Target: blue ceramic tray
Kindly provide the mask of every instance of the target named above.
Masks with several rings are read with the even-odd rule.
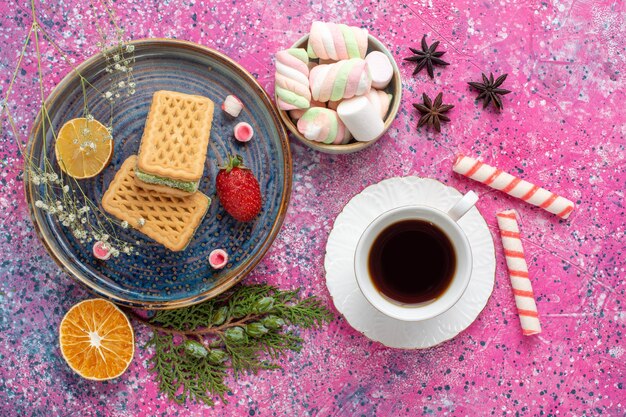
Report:
[[[244,278],[262,258],[279,232],[288,204],[292,181],[291,158],[287,136],[272,102],[256,80],[240,66],[224,55],[208,48],[188,42],[162,39],[134,40],[136,62],[133,66],[137,93],[116,102],[113,117],[115,152],[110,165],[97,177],[79,182],[93,202],[98,204],[115,173],[127,157],[137,153],[153,92],[164,89],[209,97],[216,105],[211,133],[210,146],[200,190],[213,198],[209,211],[186,251],[172,252],[135,230],[115,229],[124,240],[138,243],[135,254],[99,262],[91,253],[91,244],[82,245],[53,217],[33,206],[43,189],[27,181],[25,190],[35,228],[48,251],[63,269],[96,293],[118,303],[141,308],[175,308],[197,303],[218,295]],[[224,211],[215,195],[214,179],[217,173],[217,154],[223,159],[230,153],[239,153],[258,178],[264,199],[262,212],[255,222],[238,223]],[[76,72],[71,72],[56,88],[47,100],[47,108],[56,131],[68,120],[83,116],[83,93]],[[106,91],[110,81],[102,55],[96,55],[77,68],[85,78],[101,91]],[[50,131],[47,136],[47,150],[43,147],[41,119],[35,121],[28,147],[28,156],[36,163],[42,160],[43,151],[54,162],[54,140]],[[97,119],[106,122],[110,116],[110,105],[93,89],[87,89],[90,113]],[[253,140],[243,145],[233,140],[232,127],[241,120],[253,125],[255,133]],[[216,248],[225,248],[232,258],[226,268],[220,271],[212,270],[207,261],[209,253]],[[246,107],[235,120],[219,108],[227,94],[237,95]]]

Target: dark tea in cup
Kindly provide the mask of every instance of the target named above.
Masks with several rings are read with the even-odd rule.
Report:
[[[437,226],[431,222],[419,219],[408,219],[391,224],[379,233],[374,240],[369,253],[368,262],[369,274],[374,285],[378,291],[391,300],[406,304],[428,303],[437,299],[447,290],[455,274],[457,261],[453,244],[445,233]]]

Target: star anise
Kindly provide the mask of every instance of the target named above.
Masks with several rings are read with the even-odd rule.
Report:
[[[504,74],[500,76],[494,81],[494,77],[491,72],[489,78],[484,74],[482,74],[483,83],[473,82],[467,82],[470,86],[480,91],[477,100],[483,99],[483,108],[486,108],[490,102],[494,103],[495,107],[499,110],[503,109],[503,104],[500,95],[504,95],[510,93],[511,91],[505,89],[499,88],[507,78],[508,74]]]
[[[415,103],[413,105],[422,115],[417,126],[418,128],[426,124],[433,126],[437,132],[441,132],[441,121],[450,121],[450,118],[444,114],[454,107],[453,105],[442,104],[442,93],[440,92],[435,98],[434,102],[423,92],[423,104]]]
[[[426,35],[424,35],[421,41],[421,45],[422,51],[415,48],[409,48],[414,54],[413,56],[405,58],[403,60],[416,62],[416,67],[413,73],[414,76],[426,66],[429,77],[434,78],[433,64],[437,65],[446,66],[450,64],[439,58],[447,52],[443,51],[436,51],[437,48],[440,42],[436,41],[429,47],[426,42]]]

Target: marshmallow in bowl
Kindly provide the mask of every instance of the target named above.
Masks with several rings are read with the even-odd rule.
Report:
[[[364,58],[368,64],[368,68],[372,79],[372,87],[378,89],[384,89],[392,79],[394,71],[393,67],[387,55],[379,51],[372,51]]]
[[[378,110],[380,114],[381,119],[385,119],[391,103],[393,95],[379,90],[371,89],[370,92],[364,95]],[[339,105],[343,100],[337,101],[329,101],[326,106],[330,109],[336,110]]]
[[[384,120],[386,116],[390,106],[393,96],[393,95],[380,90],[372,89],[369,93],[364,96],[378,109],[381,119]]]
[[[342,101],[337,108],[337,113],[339,117],[356,140],[366,142],[373,140],[382,134],[384,130],[384,124],[380,115],[380,110],[365,96],[354,97],[354,98]]]
[[[366,60],[358,58],[338,62],[333,64],[323,65],[319,65],[313,68],[310,73],[309,77],[312,99],[321,102],[333,101],[365,94],[371,90],[371,80]]]
[[[275,88],[278,107],[283,110],[304,109],[310,107],[311,94],[309,84],[309,75],[308,56],[305,49],[299,48],[290,48],[290,49],[279,51],[276,55],[276,61]]]
[[[292,119],[296,121],[302,117],[302,115],[309,109],[296,109],[288,111],[291,118]],[[312,99],[311,103],[311,107],[326,107],[326,103],[319,102]]]
[[[325,60],[329,60],[338,61],[353,58],[364,58],[368,47],[368,31],[365,29],[348,26],[344,24],[327,23],[318,21],[314,21],[311,26],[308,43],[307,50],[309,57],[313,59],[318,58]]]
[[[298,130],[306,139],[327,144],[341,144],[348,143],[351,138],[350,132],[346,128],[334,110],[321,107],[312,107],[306,111],[298,121],[297,126]]]

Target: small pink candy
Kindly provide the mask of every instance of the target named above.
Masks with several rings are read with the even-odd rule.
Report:
[[[234,135],[237,140],[241,142],[246,142],[250,141],[254,134],[253,129],[251,125],[245,122],[241,122],[234,126]]]
[[[106,261],[107,260],[111,257],[111,253],[110,250],[105,243],[101,241],[97,241],[93,246],[93,254],[97,259]]]
[[[233,117],[238,117],[238,116],[243,108],[243,104],[239,98],[233,95],[228,95],[225,99],[221,106],[222,110]]]
[[[209,263],[213,268],[217,269],[221,269],[225,267],[228,262],[228,253],[222,249],[215,249],[210,253],[209,258]]]

